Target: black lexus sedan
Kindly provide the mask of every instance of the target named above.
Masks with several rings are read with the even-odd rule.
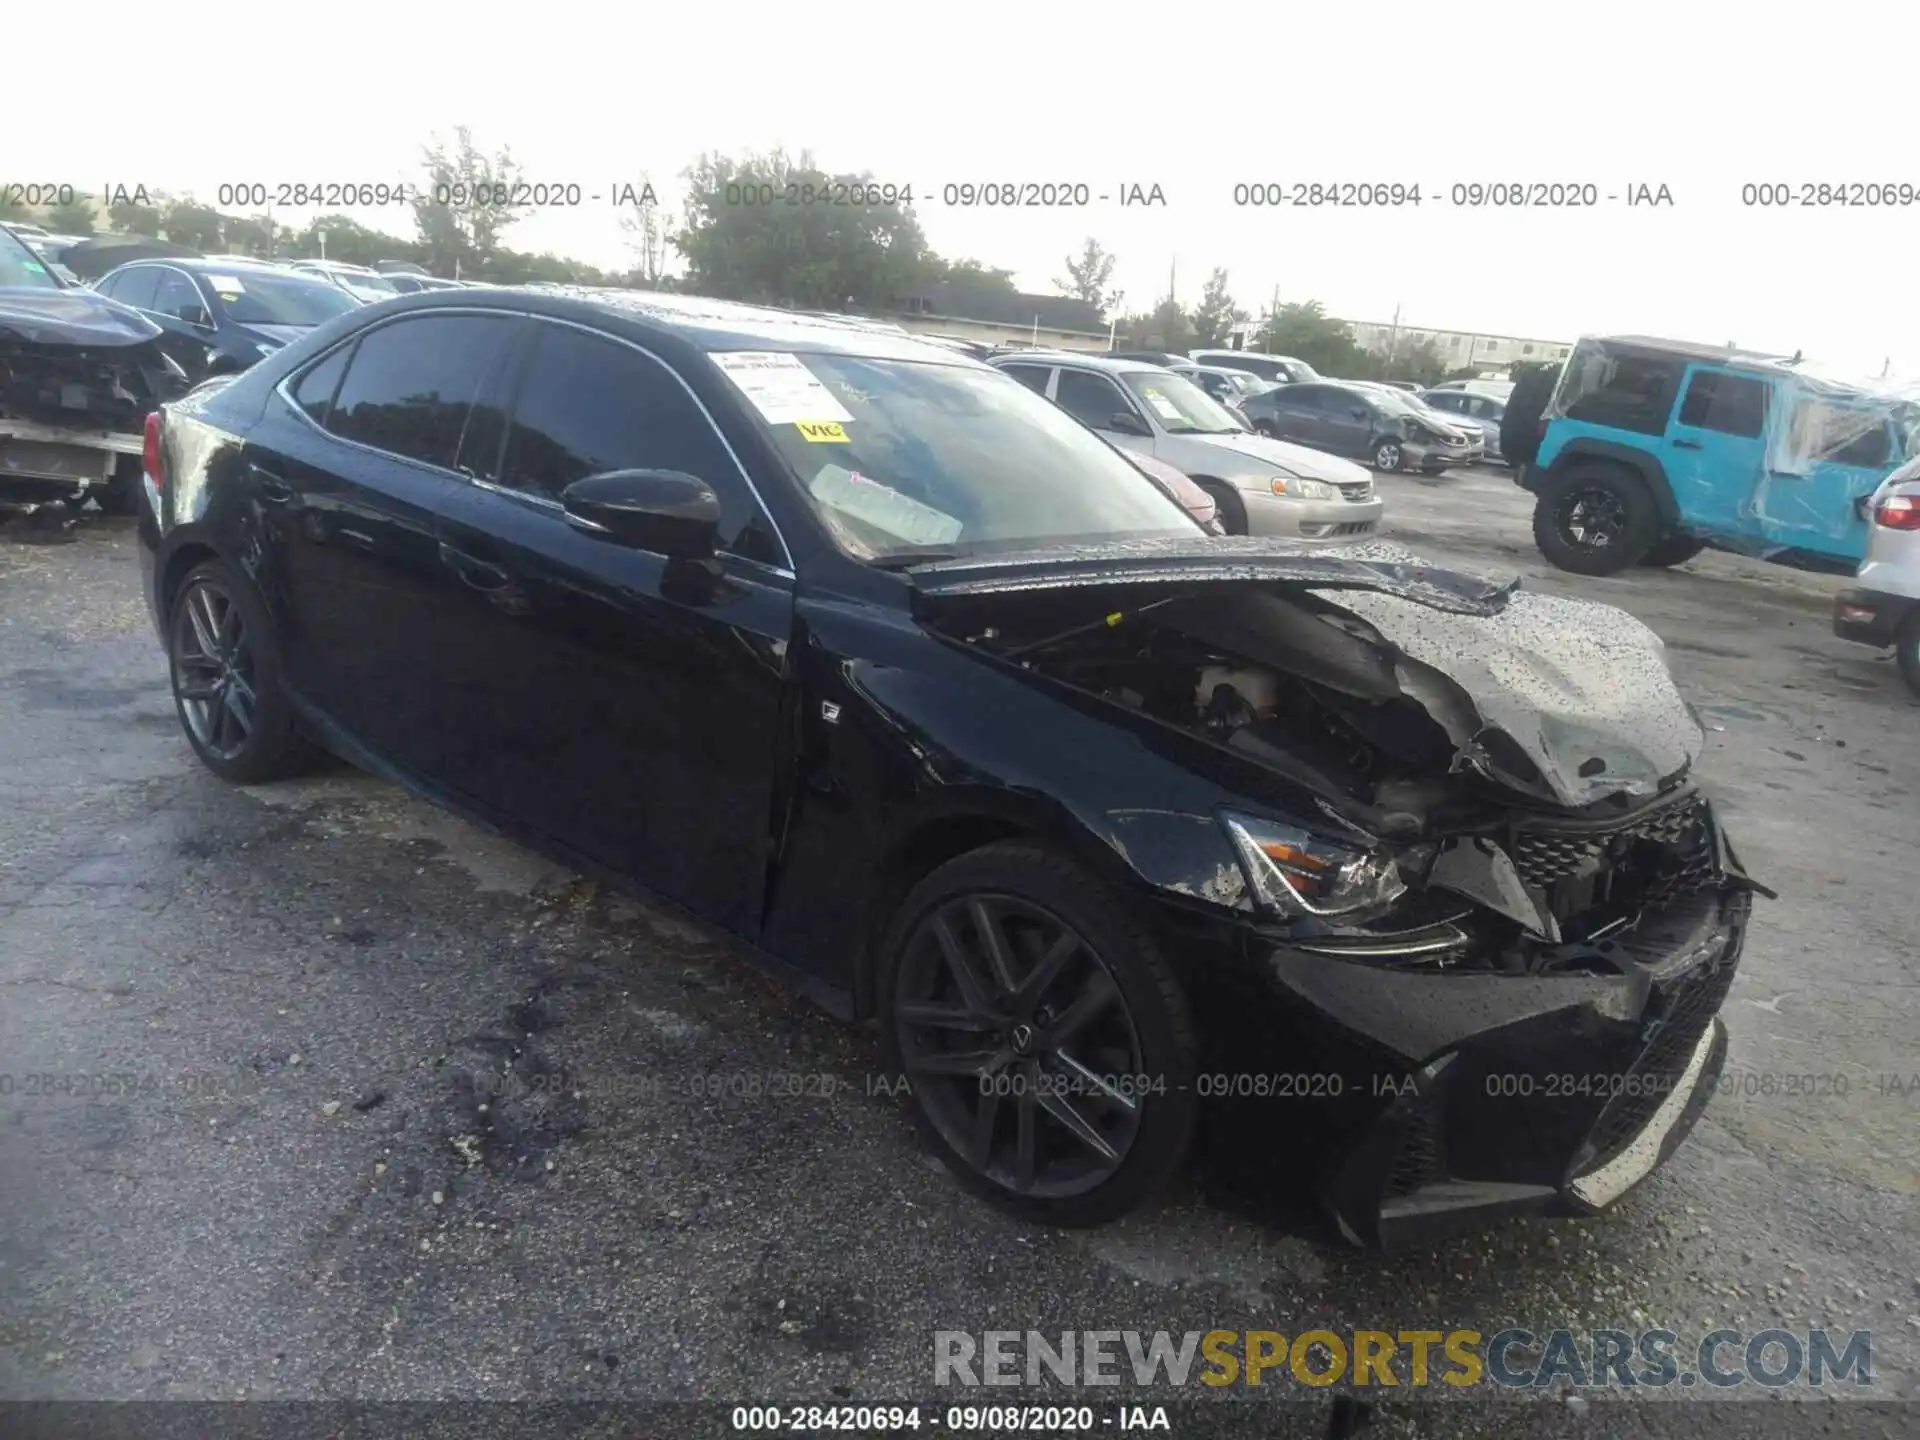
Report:
[[[845,1018],[870,1018],[928,1144],[967,1185],[1019,1214],[1066,1225],[1120,1216],[1198,1150],[1231,1179],[1310,1188],[1339,1234],[1370,1245],[1516,1210],[1596,1211],[1646,1176],[1689,1132],[1722,1065],[1726,1033],[1716,1017],[1741,951],[1753,890],[1690,771],[1703,738],[1651,632],[1621,611],[1440,571],[1385,545],[1330,550],[1207,533],[1113,447],[1015,380],[951,351],[853,325],[677,295],[495,289],[410,296],[333,320],[238,376],[172,402],[148,424],[140,554],[187,741],[214,773],[242,783],[292,774],[321,746],[588,872],[685,907]]]
[[[267,263],[251,263],[236,259],[173,258],[136,260],[116,267],[94,284],[96,292],[139,311],[162,328],[161,345],[193,380],[244,369],[324,320],[358,308],[352,297],[329,283]]]

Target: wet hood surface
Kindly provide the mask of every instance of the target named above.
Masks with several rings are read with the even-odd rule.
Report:
[[[957,597],[1134,584],[1203,589],[1208,585],[1279,584],[1315,595],[1371,627],[1398,662],[1408,694],[1421,692],[1414,669],[1430,666],[1458,686],[1472,706],[1470,715],[1444,720],[1463,766],[1502,779],[1489,732],[1505,736],[1536,765],[1548,789],[1537,797],[1576,810],[1617,795],[1652,797],[1686,774],[1699,754],[1704,732],[1670,676],[1663,643],[1651,629],[1617,606],[1519,591],[1518,580],[1496,581],[1428,564],[1412,552],[1385,542],[1318,548],[1251,537],[1198,537],[936,562],[908,571],[910,581],[926,597]]]
[[[0,287],[0,339],[11,339],[34,344],[85,347],[122,347],[144,344],[161,334],[160,327],[136,312],[91,291],[77,289],[53,290]]]

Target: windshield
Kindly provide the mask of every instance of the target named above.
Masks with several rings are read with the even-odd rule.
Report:
[[[1104,440],[1011,377],[967,367],[822,354],[723,351],[710,357],[747,399],[816,513],[846,552],[870,562],[1091,541],[1191,536],[1201,530],[1182,508]]]
[[[1170,433],[1236,433],[1246,428],[1229,412],[1193,383],[1178,375],[1132,372],[1121,376],[1123,383],[1151,410],[1159,424]]]
[[[0,286],[58,290],[63,288],[58,280],[49,270],[48,265],[23,242],[4,227],[0,227]]]
[[[311,327],[358,307],[351,296],[317,278],[247,271],[232,273],[210,272],[204,277],[228,318],[240,324],[277,325]]]
[[[1228,371],[1229,379],[1234,388],[1244,394],[1260,393],[1275,386],[1276,382],[1244,371]]]

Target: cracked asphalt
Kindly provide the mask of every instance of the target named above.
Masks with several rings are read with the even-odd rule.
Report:
[[[1519,1224],[1389,1257],[1355,1254],[1177,1193],[1163,1206],[1100,1232],[1056,1233],[1012,1223],[965,1196],[921,1150],[892,1098],[867,1092],[877,1046],[781,989],[699,928],[614,894],[343,766],[293,784],[236,790],[199,768],[180,733],[141,600],[129,523],[92,514],[62,538],[0,525],[0,1077],[0,1399],[700,1400],[876,1403],[931,1396],[934,1330],[1480,1329],[1871,1330],[1877,1407],[1828,1396],[1783,1406],[1744,1386],[1736,1428],[1690,1391],[1634,1408],[1632,1434],[1916,1433],[1920,1418],[1920,928],[1913,892],[1920,833],[1920,714],[1886,660],[1829,634],[1830,581],[1710,554],[1674,571],[1589,581],[1551,571],[1531,547],[1525,499],[1502,471],[1386,480],[1389,535],[1443,560],[1626,606],[1665,637],[1681,687],[1713,728],[1703,767],[1751,872],[1770,886],[1725,1012],[1732,1039],[1729,1085],[1670,1164],[1607,1217]],[[1610,1434],[1619,1396],[1506,1398],[1499,1434]],[[1439,1395],[1430,1407],[1387,1406],[1366,1434],[1487,1435],[1478,1411]],[[707,1077],[764,1076],[799,1093],[745,1096]],[[1326,1396],[1316,1401],[1288,1422],[1320,1434]]]

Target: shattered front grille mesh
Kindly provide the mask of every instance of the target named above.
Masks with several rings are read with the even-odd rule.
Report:
[[[1663,1023],[1644,1047],[1629,1074],[1676,1081],[1730,990],[1736,965],[1729,956],[1709,970],[1704,966],[1673,982]],[[1671,1091],[1661,1085],[1644,1085],[1638,1094],[1620,1093],[1603,1111],[1589,1136],[1596,1165],[1603,1164],[1639,1134]]]
[[[1524,884],[1542,889],[1558,880],[1599,867],[1610,845],[1620,838],[1657,843],[1675,852],[1681,875],[1697,872],[1696,885],[1712,877],[1712,857],[1705,802],[1697,796],[1668,807],[1642,821],[1608,831],[1580,831],[1542,827],[1516,830],[1512,847],[1513,859]],[[1693,887],[1677,884],[1677,875],[1664,888],[1672,895]]]

